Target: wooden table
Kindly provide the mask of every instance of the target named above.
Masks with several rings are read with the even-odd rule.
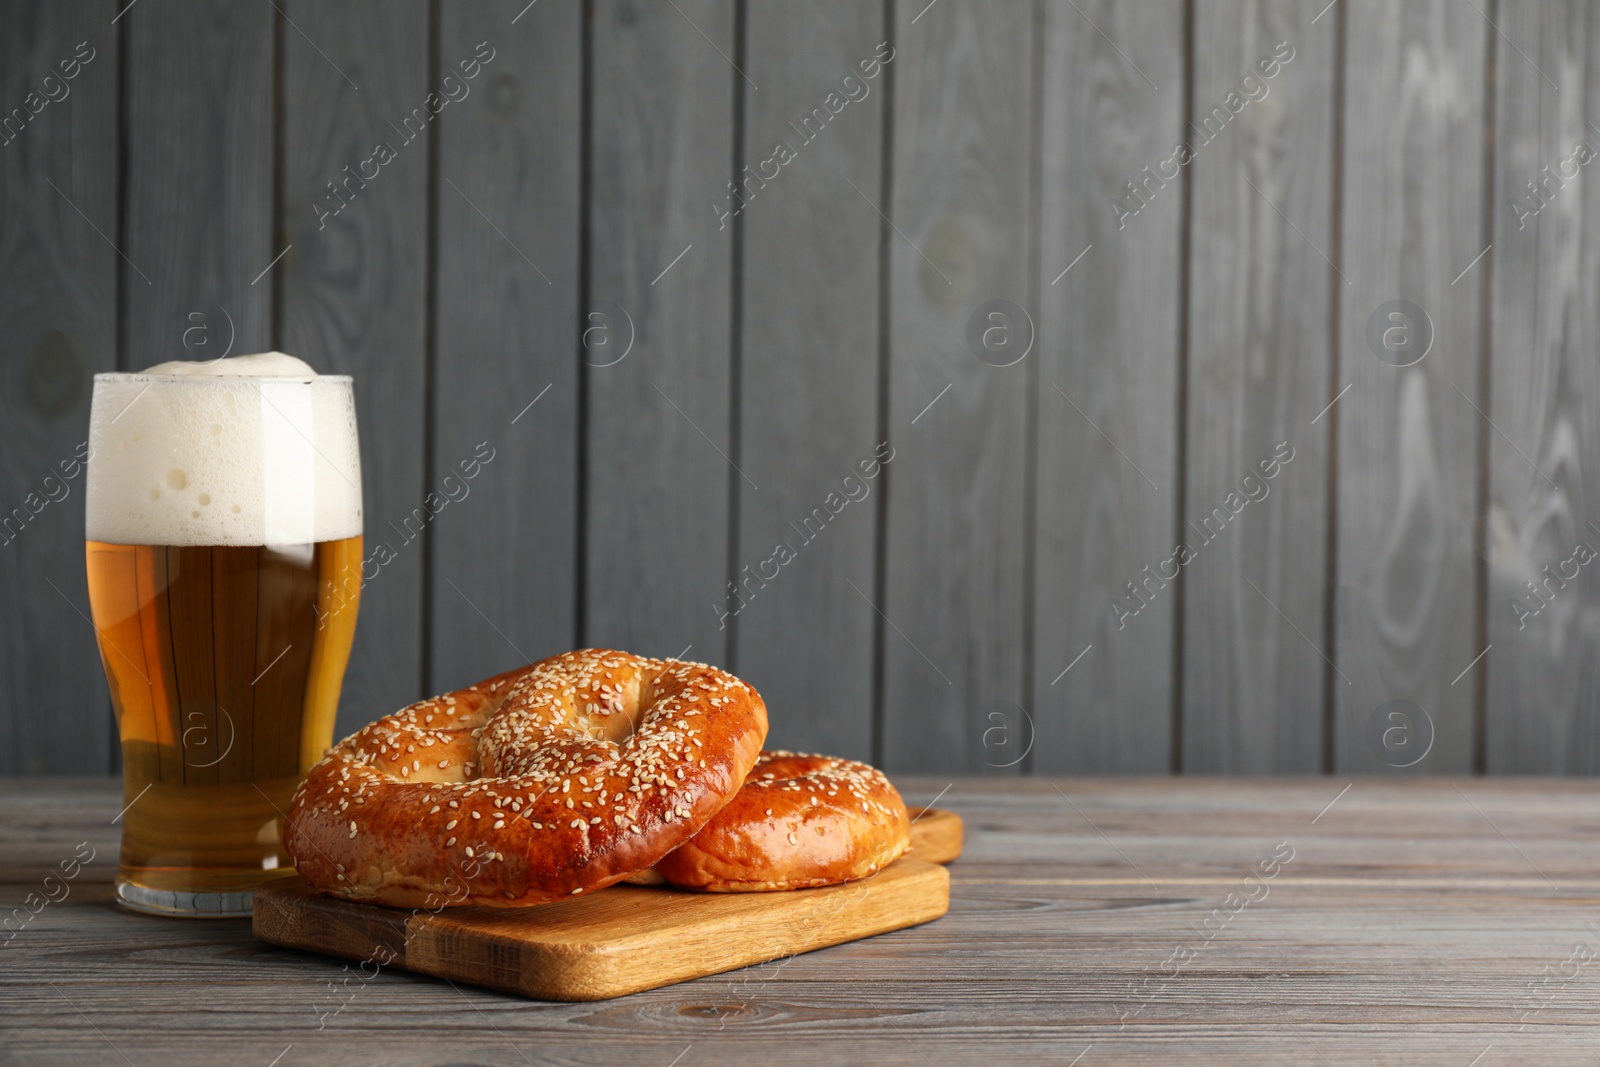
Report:
[[[1600,783],[1557,780],[1187,779],[959,779],[938,800],[967,818],[968,849],[953,869],[951,914],[925,927],[604,1003],[537,1003],[397,972],[351,980],[348,1005],[319,1028],[318,1008],[335,1004],[327,983],[356,975],[339,962],[256,943],[245,921],[180,922],[122,913],[110,906],[120,792],[105,780],[0,781],[0,916],[12,911],[85,841],[97,856],[0,951],[0,1064],[411,1064],[987,1064],[1436,1064],[1466,1067],[1600,1063]],[[903,779],[909,801],[930,802],[949,780]]]

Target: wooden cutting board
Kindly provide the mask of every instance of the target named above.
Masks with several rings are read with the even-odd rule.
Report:
[[[268,943],[361,961],[364,977],[371,968],[389,966],[546,1000],[600,1000],[748,966],[927,922],[947,912],[949,876],[941,865],[960,856],[963,826],[958,815],[936,809],[912,809],[912,852],[870,878],[835,886],[775,893],[706,894],[661,887],[618,885],[579,898],[524,908],[459,908],[417,912],[345,901],[323,895],[298,878],[286,878],[255,891],[253,933]]]

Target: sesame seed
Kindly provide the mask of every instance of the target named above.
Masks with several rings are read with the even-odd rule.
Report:
[[[690,820],[714,798],[703,779],[689,787],[694,768],[708,768],[700,724],[715,721],[721,730],[754,707],[751,687],[713,668],[685,662],[645,659],[611,651],[590,649],[564,654],[487,682],[413,704],[364,728],[335,747],[340,757],[324,777],[323,809],[338,814],[372,796],[388,801],[384,788],[422,770],[416,750],[445,745],[467,758],[433,760],[441,772],[460,762],[461,771],[420,798],[429,816],[444,810],[432,793],[455,814],[443,829],[447,832],[459,826],[461,802],[483,794],[483,801],[466,806],[476,822],[488,811],[495,831],[504,831],[507,807],[528,819],[534,830],[546,828],[536,816],[562,805],[578,827],[600,826],[608,810],[618,833],[660,834],[664,824]],[[606,716],[627,715],[630,736],[619,742],[607,740]],[[730,757],[713,757],[708,764],[724,774],[732,769]],[[506,856],[479,843],[476,858],[502,859]],[[875,799],[851,789],[855,801]]]

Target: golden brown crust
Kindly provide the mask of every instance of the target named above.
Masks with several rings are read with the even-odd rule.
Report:
[[[909,848],[909,817],[903,800],[885,775],[866,764],[831,757],[772,751],[762,753],[739,792],[699,833],[655,865],[653,875],[675,886],[713,892],[743,892],[794,889],[833,884],[869,876]]]
[[[737,792],[757,759],[767,726],[764,702],[751,686],[723,671],[703,664],[647,659],[609,650],[581,650],[541,661],[381,718],[335,746],[312,770],[292,801],[284,843],[306,881],[333,895],[401,907],[513,906],[544,902],[603,887],[652,864],[693,835]]]

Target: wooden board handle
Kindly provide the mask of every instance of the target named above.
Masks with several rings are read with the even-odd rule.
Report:
[[[910,807],[911,825],[911,858],[938,864],[949,864],[961,855],[964,839],[964,825],[960,816],[952,812],[935,808]]]

